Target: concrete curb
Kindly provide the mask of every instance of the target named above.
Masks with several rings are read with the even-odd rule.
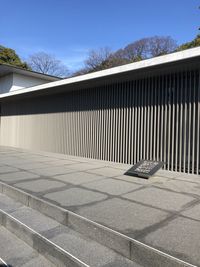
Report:
[[[60,207],[34,196],[12,186],[6,184],[0,181],[0,192],[20,202],[29,207],[34,209],[47,216],[52,218],[62,224],[71,228],[76,231],[81,233],[84,235],[113,250],[127,258],[143,266],[148,267],[152,266],[155,267],[198,267],[194,265],[186,262],[175,257],[158,250],[143,243],[134,239],[128,237],[118,232],[90,220]]]
[[[4,211],[0,209],[0,224],[14,234],[19,238],[25,242],[39,253],[41,254],[54,264],[57,266],[62,267],[68,266],[71,267],[89,267],[89,266],[81,261],[77,258],[54,243],[35,231],[12,216]]]

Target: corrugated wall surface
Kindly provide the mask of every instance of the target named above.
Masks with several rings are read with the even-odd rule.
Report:
[[[199,173],[200,160],[199,156],[200,144],[199,140],[200,126],[200,102],[199,71],[184,71],[175,73],[144,78],[77,91],[72,91],[64,94],[25,99],[2,103],[1,134],[1,144],[11,146],[33,149],[38,149],[87,157],[133,164],[142,159],[150,159],[164,161],[166,169],[191,173]]]

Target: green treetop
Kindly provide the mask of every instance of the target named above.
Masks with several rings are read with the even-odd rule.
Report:
[[[181,51],[187,49],[196,47],[200,46],[200,35],[197,35],[196,38],[189,42],[183,44],[178,47],[177,51]]]
[[[8,48],[5,47],[0,45],[0,64],[9,64],[14,66],[23,68],[25,69],[29,69],[29,68],[26,62],[23,62],[20,58],[16,53],[15,50]]]

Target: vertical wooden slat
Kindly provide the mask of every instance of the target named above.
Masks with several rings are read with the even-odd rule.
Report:
[[[199,174],[199,169],[200,165],[199,162],[200,156],[199,158],[200,144],[200,71],[198,71],[198,84],[197,91],[198,89],[197,98],[197,135],[196,148],[197,146],[196,155],[196,174]]]
[[[150,113],[149,115],[150,111],[150,80],[148,76],[147,81],[147,128],[146,141],[147,139],[146,144],[146,159],[150,159],[149,152],[149,145],[150,129],[149,131],[150,127],[150,122],[149,124],[150,117]]]
[[[196,112],[196,88],[198,91],[198,88],[196,86],[196,72],[191,73],[193,74],[191,78],[192,78],[193,86],[192,88],[191,86],[192,94],[193,92],[192,105],[192,112],[193,110],[192,115],[192,160],[191,173],[194,174],[195,172],[195,141],[196,135],[195,128]]]
[[[137,108],[137,114],[138,112],[137,117],[137,150],[136,161],[139,162],[140,158],[140,147],[141,143],[140,128],[140,106],[141,96],[140,98],[141,92],[141,82],[139,79],[137,82],[137,104],[136,102]]]
[[[167,78],[165,75],[164,80],[164,139],[163,144],[164,142],[164,148],[163,150],[164,154],[164,162],[167,163],[167,119],[168,103],[168,93],[167,82]],[[165,169],[169,167],[165,165]]]
[[[164,78],[162,74],[161,79],[161,85],[160,89],[161,99],[161,115],[160,126],[161,124],[160,131],[160,160],[164,162],[164,97],[165,93],[164,88]]]
[[[157,106],[157,145],[156,156],[156,160],[161,161],[160,149],[161,145],[159,144],[161,144],[160,139],[161,141],[160,134],[161,128],[161,124],[160,115],[162,102],[161,97],[161,78],[159,75],[158,79],[157,92],[158,97],[157,95],[157,104],[156,102]]]
[[[167,131],[167,138],[168,136],[167,141],[167,167],[168,165],[167,169],[170,170],[171,170],[170,160],[171,154],[171,141],[172,143],[171,136],[171,104],[172,100],[171,98],[172,88],[172,84],[171,73],[169,77],[168,76],[167,87],[168,92],[167,107],[168,111],[167,112],[168,116],[167,127],[168,128]]]
[[[171,156],[170,154],[171,160],[171,169],[173,172],[174,168],[174,151],[175,141],[176,143],[175,138],[175,95],[176,91],[175,86],[175,77],[174,72],[171,76],[172,81],[171,86],[172,97],[171,101],[172,105],[171,128]]]
[[[146,152],[147,148],[146,144],[147,134],[147,128],[146,124],[147,124],[146,120],[147,116],[147,81],[145,77],[144,80],[144,91],[143,89],[144,93],[144,135],[143,150],[143,159],[146,159]]]
[[[149,157],[151,159],[153,159],[153,90],[154,92],[153,83],[153,77],[151,77],[150,80],[150,142]]]
[[[179,172],[183,171],[182,170],[182,166],[183,156],[182,151],[183,153],[183,103],[184,99],[183,95],[184,87],[184,72],[182,72],[181,75],[181,80],[180,97],[180,123],[179,130],[180,128],[179,142],[180,146],[179,144]]]
[[[144,140],[144,131],[143,129],[144,125],[143,120],[144,122],[144,79],[142,79],[141,84],[141,90],[140,88],[141,94],[141,104],[140,102],[141,108],[141,129],[140,140],[141,144],[140,149],[140,160],[144,159],[143,158],[143,154]]]
[[[190,173],[190,164],[191,156],[190,158],[191,154],[191,107],[192,109],[191,102],[191,90],[192,90],[191,86],[192,80],[192,76],[191,76],[192,74],[190,70],[189,75],[189,79],[188,92],[189,90],[188,95],[189,95],[188,100],[188,128],[187,126],[188,130],[188,150],[187,155],[188,161],[187,168],[187,172]]]
[[[156,158],[156,144],[158,140],[157,133],[158,124],[157,117],[157,100],[156,102],[157,94],[157,83],[158,77],[154,78],[153,92],[152,93],[154,92],[153,97],[153,112],[154,110],[153,117],[153,160],[157,159]]]
[[[184,127],[183,144],[183,172],[186,172],[186,153],[187,137],[187,85],[188,81],[187,72],[185,72],[185,76],[184,89],[184,119],[183,124],[184,122]]]
[[[176,123],[176,128],[175,145],[175,171],[179,170],[178,169],[178,156],[179,140],[179,133],[180,129],[179,120],[179,113],[180,99],[179,95],[180,87],[180,83],[179,74],[177,74],[176,77],[176,90],[174,94],[175,94],[176,98],[175,104],[176,116],[176,120],[175,125]]]

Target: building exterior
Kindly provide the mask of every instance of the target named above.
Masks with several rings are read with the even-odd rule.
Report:
[[[57,77],[52,76],[43,74],[36,72],[31,71],[5,64],[0,64],[0,93],[5,93],[17,90],[24,88],[30,87],[46,83],[59,80],[59,78]]]
[[[1,111],[0,144],[8,146],[49,151],[99,159],[133,164],[142,159],[150,159],[163,161],[167,170],[199,174],[200,158],[200,142],[199,138],[200,128],[200,48],[194,48],[188,50],[121,66],[98,72],[53,82],[6,93],[0,95]]]

